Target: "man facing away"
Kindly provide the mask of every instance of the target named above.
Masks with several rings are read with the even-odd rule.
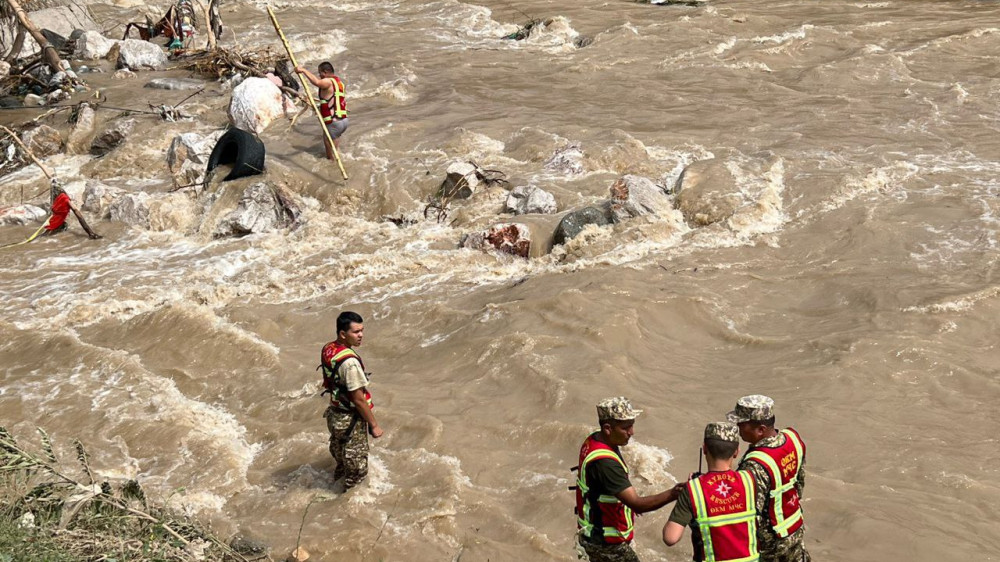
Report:
[[[749,395],[739,399],[734,410],[727,415],[729,421],[737,424],[742,439],[751,445],[740,462],[739,469],[747,471],[754,475],[758,523],[758,544],[761,562],[810,562],[811,558],[803,545],[804,531],[803,511],[800,503],[805,481],[805,445],[798,433],[792,428],[775,430],[774,400],[762,395]]]
[[[679,542],[686,526],[691,526],[694,562],[713,561],[756,562],[759,558],[757,547],[757,529],[754,479],[748,471],[732,471],[731,466],[737,455],[739,447],[739,433],[736,424],[725,422],[712,422],[705,427],[703,449],[708,466],[708,473],[696,474],[685,486],[663,530],[663,542],[671,547]]]
[[[382,436],[383,432],[375,418],[371,396],[367,389],[369,379],[360,357],[354,349],[362,344],[364,327],[362,317],[354,312],[344,311],[336,319],[337,339],[325,345],[321,353],[324,393],[330,393],[330,405],[324,413],[331,434],[329,449],[337,464],[334,473],[334,480],[344,479],[345,491],[355,486],[367,477],[369,448],[368,434],[375,438]]]
[[[328,130],[335,146],[339,149],[339,139],[349,126],[348,112],[346,107],[345,86],[339,77],[335,75],[335,70],[331,62],[323,62],[318,67],[319,76],[313,74],[302,66],[296,66],[295,71],[304,75],[313,85],[318,87],[319,107],[324,123]],[[324,134],[323,138],[328,160],[335,160],[334,152]]]
[[[642,411],[633,409],[631,404],[624,396],[602,400],[597,406],[600,430],[587,437],[580,449],[576,490],[576,508],[579,543],[591,562],[638,562],[638,558],[631,546],[633,535],[633,513],[642,513],[656,510],[677,499],[681,484],[652,496],[640,496],[629,481],[628,468],[618,448],[627,444],[634,433],[633,428],[636,416]]]

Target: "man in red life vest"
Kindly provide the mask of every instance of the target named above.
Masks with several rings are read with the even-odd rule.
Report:
[[[739,447],[739,431],[735,424],[727,422],[712,422],[705,427],[703,448],[709,471],[691,479],[678,499],[667,523],[663,529],[663,542],[669,546],[677,544],[683,535],[685,527],[691,525],[694,558],[696,562],[710,561],[755,562],[760,559],[757,548],[757,526],[754,479],[749,472],[731,470],[732,462],[736,459]]]
[[[296,72],[303,74],[314,86],[318,87],[319,107],[324,123],[328,130],[335,146],[339,148],[339,137],[345,132],[349,125],[348,112],[346,106],[345,87],[340,78],[335,75],[335,70],[331,62],[323,62],[318,67],[319,77],[313,74],[303,67],[299,66],[295,68]],[[328,159],[335,160],[333,149],[326,140],[325,134],[323,137]]]
[[[775,430],[774,402],[771,398],[760,395],[749,395],[739,399],[734,410],[727,415],[729,421],[737,424],[741,438],[751,444],[738,467],[754,475],[758,523],[758,546],[761,562],[810,562],[811,558],[803,545],[804,532],[803,511],[800,503],[804,487],[806,454],[805,443],[793,428]]]
[[[355,486],[367,477],[369,448],[368,434],[375,438],[381,437],[383,432],[375,418],[371,396],[367,389],[369,378],[355,349],[362,344],[364,327],[362,316],[346,310],[339,315],[336,322],[337,339],[325,345],[321,353],[324,393],[330,393],[330,405],[324,413],[331,434],[329,449],[337,464],[334,474],[334,480],[344,479],[345,491]]]
[[[576,508],[579,543],[591,562],[638,562],[638,558],[631,546],[633,535],[633,514],[654,511],[675,500],[683,485],[679,484],[675,487],[651,496],[640,496],[629,481],[627,467],[618,448],[627,444],[632,436],[635,419],[642,410],[635,410],[625,397],[603,399],[597,406],[600,429],[585,440],[580,450],[576,491]]]
[[[61,187],[53,185],[51,189],[52,202],[51,205],[51,216],[45,227],[44,235],[52,235],[62,231],[67,228],[66,220],[71,210],[71,201],[69,197]]]

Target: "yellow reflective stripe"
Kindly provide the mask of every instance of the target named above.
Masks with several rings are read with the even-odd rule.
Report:
[[[600,495],[597,500],[601,503],[619,503],[620,500],[615,496],[608,495]]]
[[[773,489],[769,492],[775,519],[773,529],[778,536],[782,538],[788,536],[788,529],[802,519],[802,513],[801,506],[798,506],[795,512],[786,519],[782,497],[784,493],[793,488],[797,480],[798,471],[787,484],[781,484],[782,473],[776,462],[767,454],[757,451],[747,453],[746,457],[756,459],[767,465],[771,473]],[[787,430],[782,430],[782,434],[791,439],[797,455],[801,455],[800,443]],[[801,456],[797,456],[797,462],[801,464]]]
[[[330,359],[331,363],[335,363],[341,359],[346,356],[351,357],[357,357],[356,353],[350,348],[345,348],[347,349],[342,350],[336,354]]]
[[[694,513],[694,517],[699,526],[705,555],[705,562],[712,562],[716,561],[711,535],[711,528],[740,523],[748,523],[749,546],[750,556],[726,561],[727,562],[754,562],[760,559],[757,547],[755,490],[749,473],[742,471],[738,471],[747,494],[746,508],[742,511],[737,513],[717,516],[708,516],[705,504],[703,488],[699,479],[690,481],[695,502],[692,506]]]
[[[586,535],[590,536],[594,527],[590,520],[590,502],[585,498],[589,489],[586,483],[586,469],[590,462],[604,458],[615,459],[628,474],[628,467],[620,457],[611,450],[603,449],[598,449],[588,454],[581,463],[578,474],[577,485],[583,497],[584,511],[582,518],[578,518],[578,524],[583,530]],[[605,537],[614,536],[625,538],[632,532],[633,528],[632,510],[627,506],[623,505],[624,513],[628,526],[627,530],[623,533],[612,527],[603,527],[602,529]],[[601,495],[597,498],[599,503],[617,504],[622,502],[616,497],[608,495]]]
[[[705,557],[705,562],[715,562],[714,548],[710,531],[711,527],[708,522],[708,511],[705,504],[703,488],[699,479],[692,480],[692,494],[695,500],[692,506],[694,510],[695,519],[699,526]]]
[[[747,509],[746,513],[751,516],[748,526],[750,544],[749,549],[751,556],[742,560],[749,561],[755,561],[759,559],[759,554],[757,542],[756,499],[756,491],[753,480],[749,472],[743,471],[736,471],[741,477],[744,487],[747,492]]]

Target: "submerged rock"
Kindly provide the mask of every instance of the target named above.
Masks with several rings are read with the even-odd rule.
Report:
[[[610,188],[611,204],[611,217],[614,222],[619,222],[635,217],[647,215],[655,215],[662,216],[673,210],[673,205],[671,200],[664,189],[645,177],[633,175],[625,175],[618,179]]]
[[[446,169],[446,178],[439,187],[438,194],[441,197],[447,197],[459,199],[463,199],[471,197],[481,183],[482,174],[480,168],[471,162],[454,162]]]
[[[25,131],[21,133],[22,142],[29,148],[36,157],[42,158],[56,154],[62,151],[63,146],[63,142],[59,133],[53,128],[43,124],[31,129]]]
[[[249,132],[262,133],[273,120],[285,114],[285,100],[280,89],[272,82],[265,78],[250,77],[246,79],[233,89],[232,97],[229,107],[228,113],[230,121],[235,127]]]
[[[103,219],[111,218],[110,210],[112,202],[125,191],[119,188],[106,185],[96,180],[87,180],[83,195],[83,200],[82,209]]]
[[[109,215],[111,220],[125,223],[133,226],[137,226],[148,229],[150,226],[150,198],[148,194],[143,192],[137,192],[133,193],[124,193],[114,198],[109,207]]]
[[[284,210],[279,199],[270,185],[262,182],[249,187],[244,191],[236,209],[221,219],[213,233],[214,237],[238,236],[269,231],[287,224]]]
[[[25,204],[8,207],[0,208],[0,225],[26,225],[33,222],[40,222],[47,216],[47,212],[39,207]]]
[[[549,193],[534,186],[518,186],[510,192],[506,201],[504,211],[512,213],[516,215],[529,214],[550,214],[555,213],[557,209],[555,198]]]
[[[688,223],[701,226],[708,225],[728,219],[744,202],[735,178],[726,166],[724,161],[717,159],[709,159],[691,163],[682,172],[677,182],[676,205]]]
[[[122,80],[136,78],[138,74],[126,68],[117,70],[112,74],[111,78],[115,80]]]
[[[74,55],[77,59],[92,60],[96,60],[106,57],[110,51],[118,42],[108,38],[96,31],[85,31],[76,39]]]
[[[564,216],[557,226],[554,233],[553,240],[554,245],[564,244],[568,241],[576,237],[587,225],[594,224],[600,226],[609,225],[611,222],[606,211],[597,207],[591,206],[568,213]]]
[[[583,161],[583,151],[579,145],[570,145],[559,149],[543,164],[543,168],[549,171],[561,174],[565,176],[573,176],[582,174],[584,172]]]
[[[517,223],[507,223],[494,226],[489,229],[479,232],[467,234],[460,243],[460,247],[484,250],[496,250],[500,252],[525,258],[530,257],[531,235],[530,230],[527,226]]]
[[[204,83],[200,81],[192,79],[168,78],[158,78],[147,82],[144,86],[145,88],[167,90],[197,90],[204,87]]]
[[[135,119],[122,119],[115,122],[92,141],[90,148],[90,154],[97,156],[103,156],[121,145],[124,141],[131,133],[136,123]]]
[[[160,46],[151,42],[133,39],[127,39],[118,44],[119,51],[115,68],[127,68],[134,70],[142,68],[151,69],[158,69],[167,63],[168,59],[166,54]]]

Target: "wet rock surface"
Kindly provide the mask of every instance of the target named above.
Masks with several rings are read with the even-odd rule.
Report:
[[[591,206],[568,213],[561,219],[554,232],[553,239],[553,245],[564,244],[575,237],[588,225],[592,224],[600,226],[611,224],[608,211],[597,207]]]
[[[450,164],[446,171],[446,177],[439,188],[438,192],[439,196],[460,199],[470,198],[481,184],[481,169],[476,165],[470,162],[455,162]]]
[[[168,60],[167,55],[159,45],[150,42],[132,39],[126,39],[117,45],[119,49],[116,65],[118,69],[127,68],[132,70],[143,69],[158,69],[165,65]]]
[[[0,225],[25,225],[44,220],[47,215],[47,211],[39,207],[31,205],[24,204],[7,207],[0,207]]]
[[[466,235],[460,243],[460,247],[487,251],[493,250],[524,258],[530,257],[531,241],[530,229],[525,225],[517,223],[507,223],[494,226],[486,230]]]
[[[240,236],[268,231],[285,225],[287,222],[283,208],[279,199],[270,185],[263,182],[247,187],[241,197],[236,209],[221,219],[213,233],[214,237]]]
[[[259,134],[263,132],[271,122],[285,114],[286,104],[281,91],[273,82],[265,78],[250,77],[244,80],[234,88],[228,112],[230,122],[237,128]]]
[[[96,112],[87,104],[81,104],[79,111],[77,113],[77,120],[73,128],[68,137],[66,145],[69,152],[74,153],[81,153],[89,150],[90,142],[95,130],[96,124]]]
[[[512,213],[516,215],[531,214],[551,214],[556,212],[557,208],[555,198],[549,193],[539,188],[532,186],[525,185],[514,188],[509,194],[505,202],[504,212]]]
[[[96,31],[83,31],[76,40],[75,45],[74,55],[77,59],[90,60],[102,59],[108,55],[110,50],[119,42],[108,38]]]
[[[150,223],[150,197],[147,193],[141,192],[136,192],[132,193],[124,193],[119,196],[114,198],[109,207],[109,216],[111,220],[149,229]]]
[[[203,182],[205,175],[206,166],[208,158],[220,136],[225,133],[223,129],[208,134],[186,133],[177,136],[172,140],[167,152],[167,165],[176,185],[186,185]]]
[[[102,156],[110,152],[122,144],[125,140],[132,132],[136,123],[135,119],[121,119],[114,122],[106,129],[101,133],[95,137],[90,147],[90,154],[97,156]]]
[[[63,142],[59,132],[53,128],[43,124],[31,129],[24,131],[21,135],[22,142],[29,148],[36,157],[42,158],[59,153],[63,147]]]
[[[723,161],[719,159],[709,159],[692,163],[685,168],[677,182],[676,205],[688,223],[700,226],[710,225],[727,219],[742,205],[743,199],[736,184],[736,180]]]
[[[611,217],[614,222],[621,222],[628,219],[648,215],[662,216],[670,212],[673,208],[673,202],[662,187],[645,177],[634,175],[625,175],[618,179],[610,188]]]
[[[120,188],[106,185],[96,180],[87,180],[85,190],[84,188],[82,209],[103,219],[107,219],[111,217],[111,205],[114,200],[125,192]]]

